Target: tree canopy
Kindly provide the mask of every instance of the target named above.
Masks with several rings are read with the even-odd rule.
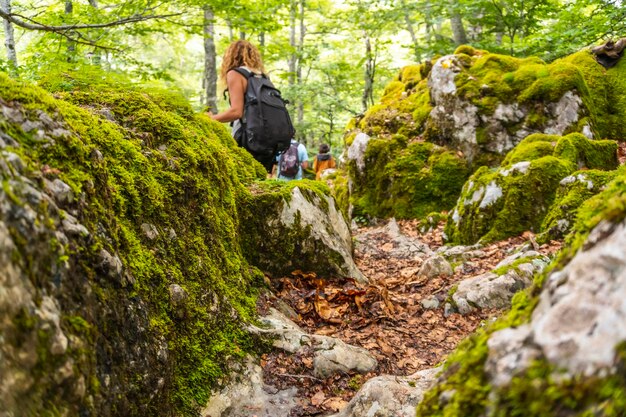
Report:
[[[382,87],[402,65],[453,52],[460,43],[517,56],[538,55],[548,62],[582,47],[622,35],[626,25],[626,7],[621,0],[446,0],[369,0],[365,1],[293,0],[208,1],[188,0],[173,2],[149,0],[1,0],[0,15],[4,22],[5,53],[2,60],[2,68],[16,76],[36,80],[52,71],[79,70],[89,65],[125,73],[135,80],[156,81],[181,90],[198,109],[224,107],[216,75],[220,62],[219,57],[231,41],[244,37],[258,45],[263,55],[270,76],[291,101],[299,139],[310,145],[324,141],[341,145],[341,134],[348,119],[365,111],[381,93]]]

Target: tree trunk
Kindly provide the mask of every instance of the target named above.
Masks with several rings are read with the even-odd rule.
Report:
[[[97,8],[98,8],[98,4],[97,0],[89,0],[89,3],[92,7]]]
[[[240,32],[239,39],[241,40],[245,40],[246,38],[246,32],[244,30],[240,30]]]
[[[76,51],[76,43],[69,38],[67,41],[67,62],[73,62],[75,57]],[[69,15],[73,14],[73,2],[70,0],[65,0],[65,14],[69,16]],[[70,29],[69,33],[70,35],[74,33]]]
[[[364,29],[363,33],[364,37],[365,49],[365,70],[364,79],[365,83],[362,98],[362,104],[363,112],[365,112],[373,101],[373,87],[375,67],[375,59],[374,55],[372,51],[371,40],[369,35]]]
[[[457,46],[468,43],[467,37],[463,22],[462,17],[456,6],[457,6],[456,2],[452,1],[450,8],[450,18],[451,28],[453,32],[454,41]]]
[[[259,46],[260,51],[262,56],[264,56],[265,44],[266,43],[265,38],[265,32],[260,32],[258,36]]]
[[[409,33],[412,41],[412,45],[413,53],[416,62],[421,62],[421,54],[419,51],[419,44],[409,12],[407,5],[405,0],[401,0],[401,5],[403,9],[404,18],[407,30]]]
[[[302,58],[303,54],[304,42],[306,31],[304,20],[305,0],[300,0],[299,5],[299,28],[300,30],[297,51],[296,80],[297,86],[301,87],[303,82],[302,75]],[[297,121],[300,126],[304,123],[304,103],[300,98],[297,102]]]
[[[292,51],[290,55],[288,63],[289,74],[288,83],[289,81],[289,86],[293,87],[296,82],[296,62],[297,58],[296,41],[296,35],[297,5],[296,0],[292,0],[290,7],[290,46]]]
[[[205,61],[203,83],[205,96],[204,101],[210,112],[216,115],[217,111],[217,71],[216,60],[215,33],[214,22],[215,18],[213,10],[208,4],[204,8],[204,18],[203,27],[204,41]]]
[[[10,63],[11,69],[11,75],[15,77],[18,75],[18,64],[16,51],[15,44],[14,31],[12,23],[7,20],[3,20],[4,28],[5,40],[5,44],[7,52],[7,58]],[[0,6],[5,13],[11,13],[11,0],[0,0]]]

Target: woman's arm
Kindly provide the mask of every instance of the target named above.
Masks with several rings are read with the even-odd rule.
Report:
[[[227,73],[226,80],[230,97],[230,107],[224,111],[214,115],[210,115],[211,119],[221,122],[228,122],[239,119],[243,116],[245,90],[247,86],[247,79],[236,71],[232,70]]]

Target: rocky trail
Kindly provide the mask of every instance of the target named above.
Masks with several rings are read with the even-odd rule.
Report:
[[[289,276],[269,280],[274,291],[259,302],[260,315],[281,316],[283,320],[291,320],[300,327],[299,331],[312,335],[308,342],[285,349],[284,339],[277,346],[282,347],[263,356],[261,364],[265,391],[288,393],[281,401],[289,403],[282,412],[290,416],[322,416],[343,410],[367,380],[381,375],[406,376],[435,367],[468,335],[484,322],[498,316],[517,289],[530,284],[530,279],[499,282],[499,275],[489,272],[516,259],[527,257],[542,268],[547,263],[547,259],[561,247],[559,241],[538,246],[531,233],[483,246],[459,247],[443,247],[443,224],[422,233],[418,221],[392,221],[384,226],[360,228],[355,235],[355,261],[359,268],[371,281],[370,285],[359,284],[353,280],[322,277],[296,270]],[[333,356],[329,370],[319,359],[317,346],[337,339],[361,349]],[[482,307],[473,302],[464,310],[459,282],[492,282],[479,285],[485,299]],[[248,415],[270,415],[263,406],[251,407]],[[376,365],[358,363],[374,358]],[[336,366],[341,361],[354,363]]]

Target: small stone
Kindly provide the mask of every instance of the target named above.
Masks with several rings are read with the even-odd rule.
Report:
[[[120,284],[124,286],[126,284],[122,276],[123,266],[122,262],[118,256],[114,256],[110,254],[107,250],[103,249],[99,253],[100,259],[100,268],[106,273],[108,277],[113,278]]]
[[[101,151],[97,149],[94,148],[91,153],[91,158],[96,162],[102,162],[104,159],[104,157]]]
[[[446,276],[451,276],[453,272],[452,268],[449,262],[445,260],[442,256],[437,255],[427,259],[420,268],[419,275],[429,277],[427,278],[432,278],[443,275]]]
[[[158,231],[154,225],[146,223],[141,224],[141,230],[143,233],[149,240],[153,240],[157,238],[159,234]]]
[[[18,174],[22,174],[24,173],[25,165],[21,158],[16,154],[11,152],[3,152],[2,154],[8,163]]]
[[[55,180],[51,182],[45,179],[45,188],[59,204],[66,203],[72,203],[74,200],[74,196],[70,186],[59,179],[55,179]]]
[[[168,234],[168,238],[171,240],[173,240],[177,239],[177,235],[174,229],[172,228],[168,228],[167,230]]]
[[[449,303],[445,303],[444,308],[444,317],[448,317],[456,312],[456,310],[452,304],[448,302]]]
[[[420,301],[420,303],[424,309],[436,309],[439,307],[440,303],[435,297],[429,297],[431,298],[424,299]]]
[[[177,307],[182,306],[188,297],[187,291],[177,284],[172,284],[169,286],[170,300],[173,306]]]

